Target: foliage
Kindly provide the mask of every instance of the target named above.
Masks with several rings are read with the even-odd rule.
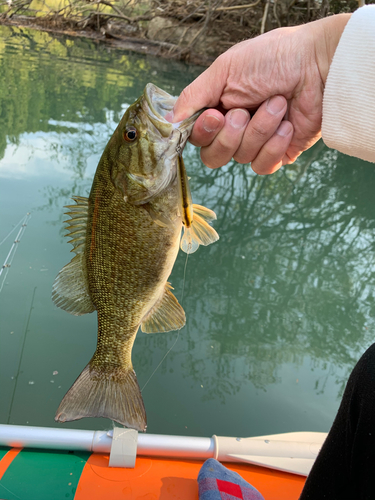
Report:
[[[255,0],[251,3],[247,0],[116,0],[0,0],[0,20],[7,24],[13,17],[19,23],[31,22],[37,26],[51,29],[83,31],[94,33],[103,40],[113,39],[124,40],[135,37],[140,40],[148,39],[158,46],[161,54],[171,57],[189,59],[195,54],[201,55],[206,63],[239,41],[282,26],[291,26],[315,20],[332,14],[354,11],[365,0]],[[366,3],[374,3],[370,0]]]

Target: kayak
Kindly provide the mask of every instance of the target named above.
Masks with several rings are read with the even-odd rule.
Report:
[[[104,454],[91,454],[63,452],[19,449],[14,448],[6,452],[0,462],[0,499],[5,500],[64,500],[69,499],[80,500],[129,499],[154,500],[158,499],[169,500],[198,500],[198,485],[196,479],[203,461],[184,460],[142,457],[138,459],[134,469],[108,468],[109,456]],[[265,500],[297,500],[303,487],[305,479],[304,477],[251,465],[224,463],[226,467],[237,472],[262,493]]]
[[[112,431],[90,431],[6,425],[0,425],[0,500],[102,500],[106,499],[117,500],[173,500],[198,500],[197,476],[205,458],[215,457],[229,469],[237,472],[260,492],[266,500],[298,500],[308,472],[325,438],[326,433],[291,433],[249,438],[200,438],[181,436],[168,436],[140,434],[133,430],[116,428]]]

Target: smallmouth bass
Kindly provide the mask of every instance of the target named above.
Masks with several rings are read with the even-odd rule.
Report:
[[[176,99],[152,84],[148,84],[142,96],[128,108],[107,145],[98,164],[89,198],[74,196],[75,205],[69,205],[68,235],[76,255],[58,274],[53,285],[52,298],[57,306],[74,315],[81,315],[97,310],[98,322],[98,337],[96,350],[91,360],[64,397],[56,413],[55,421],[65,422],[87,417],[104,417],[112,419],[125,426],[144,431],[147,425],[144,404],[131,359],[132,348],[139,327],[146,333],[166,332],[183,328],[186,320],[184,311],[171,291],[171,286],[167,281],[177,256],[179,246],[187,253],[192,253],[201,245],[208,245],[219,238],[216,232],[208,223],[217,218],[211,210],[192,203],[188,180],[181,153],[200,112],[177,124],[171,124],[163,118],[173,107]]]

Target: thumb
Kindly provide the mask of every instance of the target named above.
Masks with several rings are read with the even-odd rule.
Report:
[[[178,122],[193,115],[196,112],[203,108],[216,107],[220,102],[221,97],[226,84],[229,65],[224,62],[221,56],[216,61],[195,80],[183,90],[176,102],[173,111],[173,117],[168,117],[174,122]]]

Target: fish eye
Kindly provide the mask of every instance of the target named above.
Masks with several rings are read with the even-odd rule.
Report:
[[[125,141],[129,142],[133,142],[137,137],[137,131],[135,127],[130,127],[126,129],[125,130],[123,134]]]

